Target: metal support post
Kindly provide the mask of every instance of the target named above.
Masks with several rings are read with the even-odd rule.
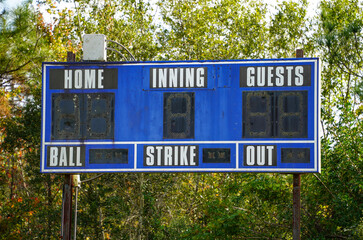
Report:
[[[63,175],[66,177],[65,178],[63,189],[62,210],[62,224],[61,235],[61,239],[70,240],[71,240],[71,225],[72,205],[72,175],[68,174],[67,175]]]
[[[61,239],[70,240],[71,240],[71,226],[72,204],[72,187],[73,177],[71,174],[68,174],[64,175],[63,195],[62,204],[62,212],[61,233]],[[72,52],[67,52],[67,61],[70,62],[74,62],[75,60],[75,54]]]
[[[300,240],[301,238],[301,225],[300,227],[301,219],[301,174],[297,173],[294,173],[293,176],[293,240]],[[296,58],[302,58],[304,57],[304,53],[302,49],[297,49],[296,52]]]
[[[301,239],[300,235],[301,235],[300,225],[301,207],[301,174],[293,174],[293,240],[299,240]]]

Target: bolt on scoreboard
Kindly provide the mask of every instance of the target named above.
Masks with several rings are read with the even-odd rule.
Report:
[[[207,61],[140,62],[132,63],[114,62],[90,63],[84,62],[68,63],[43,63],[41,169],[43,173],[122,172],[320,172],[320,152],[319,129],[320,104],[319,99],[319,60],[315,58],[295,59]]]

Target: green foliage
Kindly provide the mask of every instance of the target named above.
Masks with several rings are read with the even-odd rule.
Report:
[[[299,2],[294,2],[292,1],[288,2],[284,1],[276,7],[277,12],[271,20],[271,26],[269,29],[269,36],[270,44],[269,51],[274,57],[279,58],[289,57],[291,58],[295,57],[293,49],[304,49],[306,55],[311,54],[311,47],[313,40],[309,38],[308,32],[310,31],[310,26],[306,17],[306,14],[308,6],[308,2],[306,0],[302,0]]]
[[[76,53],[77,60],[82,59],[82,51],[81,46],[83,34],[87,33],[104,34],[107,36],[107,40],[112,40],[121,44],[131,51],[137,60],[142,61],[150,60],[154,58],[158,49],[157,45],[154,40],[154,33],[155,29],[150,12],[151,8],[149,2],[139,1],[102,1],[92,0],[86,1],[76,0],[71,5],[72,9],[68,8],[57,8],[57,5],[47,1],[46,7],[48,13],[57,16],[57,20],[55,20],[52,26],[52,37],[57,50],[57,55],[65,61],[65,51],[72,51]],[[108,61],[130,61],[126,51],[113,43],[108,43],[109,47],[119,50],[123,55],[108,50]]]
[[[322,123],[324,135],[322,139],[322,173],[320,177],[325,186],[315,179],[309,179],[316,186],[318,191],[311,191],[307,203],[314,202],[307,207],[312,209],[309,216],[314,220],[308,221],[311,227],[306,229],[307,236],[336,237],[347,237],[354,238],[361,237],[362,215],[362,175],[363,163],[362,159],[363,147],[363,130],[362,99],[360,95],[362,83],[363,30],[362,20],[363,22],[362,5],[359,1],[322,1],[319,25],[320,32],[317,34],[318,50],[322,52],[323,67],[322,72]],[[326,193],[325,197],[321,196],[322,191]]]
[[[0,163],[1,167],[0,176],[0,239],[20,239],[25,237],[34,238],[40,237],[47,238],[53,237],[53,232],[59,231],[59,226],[53,222],[58,220],[60,206],[58,185],[59,177],[39,174],[40,121],[41,111],[40,92],[41,64],[50,53],[48,38],[44,38],[43,28],[38,23],[39,18],[27,4],[13,11],[2,14],[0,18],[0,45],[1,49],[0,58],[0,87],[1,98],[0,107],[1,111],[0,126],[1,149],[0,154]]]
[[[266,5],[258,1],[246,1],[230,0],[214,1],[210,0],[190,1],[159,1],[158,5],[161,11],[164,29],[159,34],[159,38],[163,47],[163,59],[174,60],[172,59],[185,60],[208,59],[229,59],[256,58],[265,56],[266,52],[266,21],[265,17],[266,11]]]
[[[82,34],[87,33],[101,33],[125,46],[141,61],[152,60],[231,59],[294,57],[296,48],[303,48],[306,56],[320,56],[322,71],[322,173],[302,175],[302,239],[358,239],[363,237],[362,196],[362,145],[363,101],[362,85],[363,28],[362,2],[355,0],[322,1],[320,5],[321,15],[311,20],[306,15],[307,1],[283,1],[276,5],[275,11],[271,11],[263,1],[255,0],[241,1],[229,0],[157,1],[156,5],[148,1],[102,1],[92,0],[58,1],[44,0],[33,10],[28,4],[12,12],[0,13],[0,116],[0,239],[59,239],[60,227],[61,195],[63,180],[61,175],[39,174],[40,157],[41,61],[66,61],[66,51],[74,51],[79,61],[82,57]],[[79,190],[78,207],[77,238],[84,239],[292,239],[292,177],[286,174],[240,174],[222,173],[184,174],[129,174],[106,174],[91,181],[84,182]],[[117,53],[108,51],[108,61],[126,60]],[[94,174],[82,174],[82,180],[93,178]],[[54,19],[45,21],[46,14],[50,14]],[[59,8],[59,2],[67,3],[65,8]],[[126,50],[118,49],[129,60]],[[112,42],[109,47],[118,48]]]

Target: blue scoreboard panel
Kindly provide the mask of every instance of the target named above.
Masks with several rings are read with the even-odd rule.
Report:
[[[70,63],[43,63],[41,169],[43,173],[120,172],[320,172],[319,118],[320,114],[319,97],[319,60],[315,58],[295,59],[208,61],[139,62],[133,63],[116,62],[88,63],[84,62]]]

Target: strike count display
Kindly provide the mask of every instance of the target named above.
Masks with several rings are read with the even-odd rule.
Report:
[[[192,61],[117,63],[43,63],[43,93],[41,171],[52,173],[104,172],[159,172],[163,171],[178,172],[320,172],[319,131],[319,60],[315,58],[298,59],[214,61]]]

